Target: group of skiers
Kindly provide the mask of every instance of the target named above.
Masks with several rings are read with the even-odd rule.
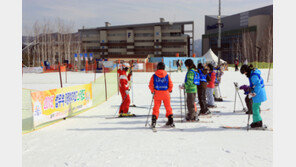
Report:
[[[218,90],[222,75],[223,75],[223,71],[220,66],[215,67],[211,64],[203,65],[199,62],[197,69],[196,67],[191,59],[186,59],[185,64],[187,71],[184,84],[179,86],[180,89],[185,89],[187,106],[188,112],[185,118],[188,122],[199,121],[198,116],[211,114],[209,108],[216,108],[215,101],[223,101],[222,97],[219,96]],[[166,111],[166,116],[168,119],[166,125],[174,128],[173,112],[170,103],[170,94],[173,89],[173,83],[170,77],[165,70],[165,65],[162,61],[157,64],[157,71],[152,76],[149,83],[149,88],[153,96],[154,103],[152,116],[151,127],[155,128],[158,117],[161,104],[163,101]],[[247,97],[248,99],[249,113],[252,112],[253,116],[253,122],[251,125],[252,128],[257,127],[262,127],[262,117],[261,119],[259,108],[262,102],[266,101],[266,94],[264,86],[264,82],[260,74],[261,74],[260,70],[254,68],[250,65],[243,65],[240,70],[241,73],[246,75],[249,78],[250,86],[244,86],[245,93],[249,95]],[[120,82],[120,91],[122,98],[122,103],[119,110],[119,117],[128,116],[132,116],[134,115],[128,112],[130,103],[129,90],[129,83],[132,73],[132,69],[127,76],[128,67],[123,67],[122,70],[118,70]],[[197,93],[200,110],[198,113],[195,99]],[[252,102],[250,107],[250,101]]]

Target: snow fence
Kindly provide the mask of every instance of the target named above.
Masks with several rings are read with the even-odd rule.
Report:
[[[24,134],[41,128],[52,124],[62,120],[66,118],[72,117],[79,114],[108,100],[112,96],[119,92],[118,85],[117,68],[112,71],[107,73],[105,73],[88,84],[77,85],[43,91],[34,90],[28,89],[22,89],[22,133]]]

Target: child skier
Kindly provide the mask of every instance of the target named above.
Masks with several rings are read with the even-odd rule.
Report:
[[[239,89],[243,89],[244,91],[245,96],[246,94],[245,100],[248,110],[246,113],[246,114],[250,114],[254,113],[252,111],[252,107],[253,101],[252,103],[252,98],[249,98],[248,94],[251,92],[251,88],[250,87],[246,85],[243,85],[239,87]]]
[[[201,108],[199,114],[200,115],[206,115],[211,113],[208,108],[206,104],[206,94],[207,82],[206,78],[207,72],[206,68],[205,70],[203,66],[200,62],[198,65],[198,71],[200,78],[200,85],[197,85],[198,100]]]
[[[210,108],[215,108],[216,106],[214,100],[213,92],[215,87],[216,73],[215,74],[213,66],[212,64],[208,64],[207,66],[209,71],[208,75],[210,75],[211,80],[208,82],[206,91],[207,99],[207,106]]]
[[[249,79],[250,86],[252,90],[251,89],[251,93],[249,93],[249,97],[251,97],[253,101],[252,107],[253,115],[253,123],[250,124],[251,128],[260,127],[262,127],[263,126],[262,119],[260,115],[260,107],[261,103],[267,100],[264,82],[263,77],[262,79],[260,70],[251,68],[247,65],[242,65],[242,66],[240,70],[241,74],[245,74]]]
[[[199,75],[195,70],[196,70],[196,67],[191,59],[187,59],[185,62],[185,66],[186,66],[188,70],[186,74],[185,81],[185,85],[184,83],[185,89],[186,94],[187,92],[187,103],[188,113],[186,117],[186,121],[197,121],[199,120],[196,113],[197,113],[197,109],[195,101],[196,97],[197,90],[197,86],[195,86],[200,84],[200,80]]]
[[[154,104],[152,118],[152,123],[151,127],[155,129],[157,118],[158,120],[159,113],[159,109],[161,105],[162,101],[163,101],[166,111],[166,117],[168,118],[168,122],[165,124],[168,126],[174,127],[175,126],[173,120],[173,114],[172,109],[170,103],[170,92],[171,94],[173,88],[173,84],[170,77],[164,69],[165,69],[165,65],[163,62],[159,62],[157,66],[157,70],[153,76],[151,78],[149,84],[149,88],[152,94],[154,94]]]
[[[214,101],[223,101],[222,97],[221,96],[219,89],[218,91],[219,87],[219,86],[221,82],[222,75],[224,74],[222,70],[221,66],[222,65],[218,66],[215,68],[214,69],[214,70],[216,74],[215,86],[214,91]]]
[[[131,69],[127,77],[126,71],[127,72],[129,68],[127,66],[123,65],[122,68],[122,70],[118,70],[119,76],[119,83],[120,91],[122,98],[122,103],[119,110],[119,117],[134,116],[136,116],[135,115],[128,112],[129,110],[130,101],[129,90],[129,82],[132,75],[132,73]]]

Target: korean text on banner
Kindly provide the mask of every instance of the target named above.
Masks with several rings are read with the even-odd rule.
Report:
[[[92,106],[92,83],[88,84],[80,85],[51,90],[34,92],[31,93],[33,110],[34,127],[44,123],[63,118],[69,116],[74,113]]]

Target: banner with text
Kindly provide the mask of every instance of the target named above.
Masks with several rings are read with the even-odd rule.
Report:
[[[91,83],[87,84],[55,89],[45,91],[31,92],[33,111],[34,127],[43,123],[48,122],[59,119],[64,118],[70,115],[83,109],[88,108],[92,106],[92,87]]]

